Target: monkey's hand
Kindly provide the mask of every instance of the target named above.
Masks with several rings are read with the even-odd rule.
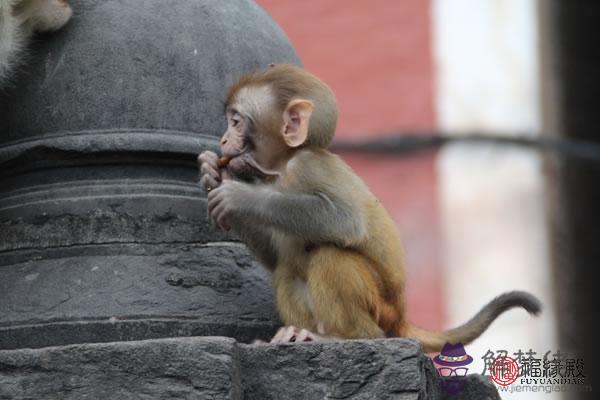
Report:
[[[208,192],[208,207],[209,217],[215,222],[217,226],[226,231],[231,229],[231,223],[239,218],[255,196],[258,188],[249,184],[228,179],[222,182],[220,186]]]
[[[199,155],[197,160],[200,174],[200,184],[207,193],[219,186],[222,180],[222,175],[219,166],[219,158],[217,154],[211,151],[204,151]]]

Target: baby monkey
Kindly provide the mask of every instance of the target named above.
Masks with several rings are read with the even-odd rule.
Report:
[[[330,88],[315,76],[294,65],[277,65],[244,76],[230,88],[226,102],[227,129],[221,140],[222,159],[215,152],[205,151],[198,157],[202,186],[208,193],[208,210],[210,218],[223,230],[233,229],[261,263],[272,272],[277,309],[284,325],[271,342],[305,341],[328,338],[359,338],[410,337],[420,342],[426,352],[439,352],[446,342],[468,344],[482,334],[500,313],[518,306],[535,315],[542,310],[539,301],[529,293],[516,291],[502,294],[483,307],[471,320],[455,329],[441,332],[428,331],[414,326],[406,321],[402,246],[394,223],[384,208],[362,181],[340,158],[327,150],[335,131],[337,120],[336,100]]]

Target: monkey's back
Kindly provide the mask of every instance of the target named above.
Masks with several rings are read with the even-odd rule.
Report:
[[[349,215],[348,218],[357,218],[362,220],[364,224],[364,234],[358,243],[348,243],[347,246],[353,248],[385,269],[387,277],[395,283],[403,283],[404,279],[403,266],[404,268],[403,251],[400,236],[394,222],[379,200],[374,196],[361,178],[338,156],[324,149],[308,149],[299,152],[287,168],[294,170],[292,175],[293,181],[284,176],[282,184],[292,188],[316,193],[320,192],[334,199],[334,203],[350,203],[350,209],[356,210],[356,215]]]
[[[361,178],[339,157],[331,153],[331,162],[338,165],[344,176],[337,177],[337,182],[348,182],[347,189],[351,188],[352,192],[347,194],[360,203],[359,210],[365,214],[361,217],[365,219],[366,226],[364,239],[354,247],[362,255],[368,260],[371,269],[379,278],[383,299],[397,310],[397,321],[401,323],[404,313],[404,254],[400,236],[395,223],[381,202],[370,190]]]

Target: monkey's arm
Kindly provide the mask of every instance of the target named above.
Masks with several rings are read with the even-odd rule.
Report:
[[[320,243],[329,242],[347,246],[360,242],[366,233],[365,218],[360,208],[329,193],[319,192],[314,194],[294,192],[276,188],[272,185],[255,185],[234,181],[225,181],[219,187],[209,193],[209,212],[212,218],[222,227],[227,225],[227,221],[234,221],[238,224],[264,226],[297,236],[308,241]]]
[[[270,270],[274,270],[277,260],[276,253],[272,245],[271,237],[269,232],[257,224],[246,224],[233,218],[229,222],[233,225],[240,238],[261,263]],[[208,194],[214,188],[220,187],[220,181],[231,179],[229,173],[219,165],[221,161],[215,152],[209,151],[205,151],[199,155],[198,160],[201,175],[200,184]]]
[[[264,222],[274,228],[300,237],[307,240],[317,242],[331,242],[347,246],[362,241],[366,232],[365,223],[361,211],[350,204],[341,201],[329,193],[320,192],[314,193],[297,193],[278,190],[269,190],[264,201],[256,203],[251,213]]]
[[[276,251],[274,250],[269,232],[259,225],[250,223],[245,223],[242,221],[232,221],[232,224],[235,230],[252,253],[258,260],[262,264],[268,269],[274,271],[277,261]]]

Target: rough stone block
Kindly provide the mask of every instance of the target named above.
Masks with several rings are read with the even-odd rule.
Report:
[[[0,399],[248,399],[397,399],[484,400],[500,399],[489,379],[475,375],[468,376],[464,391],[458,395],[449,396],[442,393],[438,376],[431,361],[414,341],[403,339],[364,340],[278,345],[250,345],[237,343],[234,339],[219,337],[193,337],[124,342],[102,343],[0,351]]]
[[[397,339],[379,340],[343,341],[327,343],[307,343],[283,345],[242,346],[242,378],[246,399],[279,399],[296,398],[319,399],[327,398],[338,399],[389,399],[393,398],[416,399],[437,398],[436,379],[431,364],[418,345],[413,341]]]
[[[235,363],[236,342],[232,339],[212,337],[208,338],[186,338],[76,345],[38,349],[28,349],[0,351],[0,399],[6,399],[176,399],[236,399],[240,397],[237,371],[234,367]]]

